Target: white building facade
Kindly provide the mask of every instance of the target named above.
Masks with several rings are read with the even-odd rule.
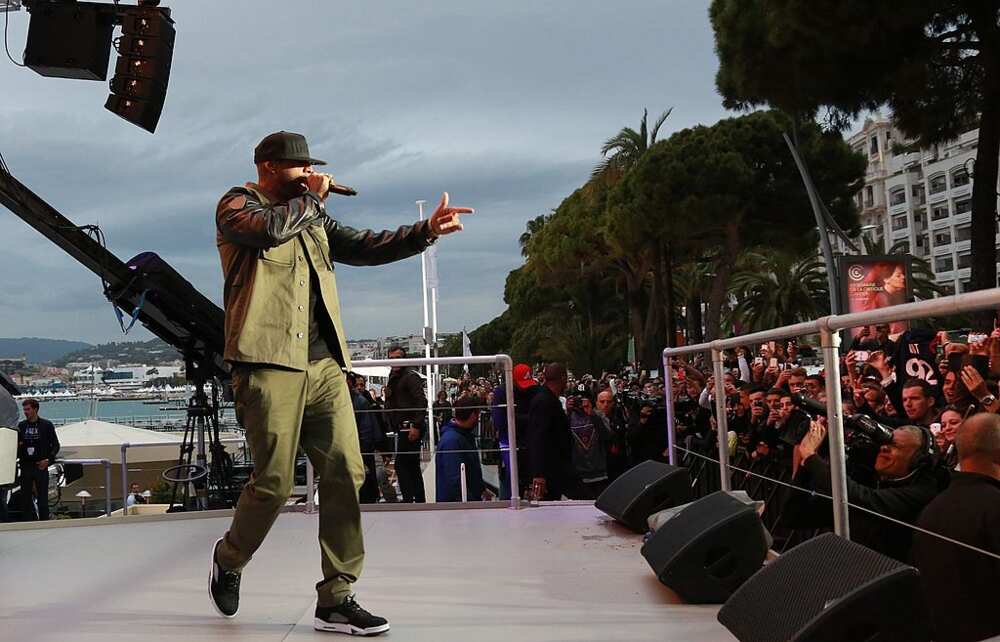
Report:
[[[847,139],[848,145],[868,159],[865,186],[857,197],[864,234],[884,242],[886,249],[900,243],[909,253],[929,261],[938,283],[952,292],[966,292],[970,280],[972,185],[978,140],[978,129],[963,133],[957,140],[931,148],[907,153],[900,148],[907,142],[888,118],[867,119],[862,130]],[[834,251],[847,253],[839,239],[834,245]]]

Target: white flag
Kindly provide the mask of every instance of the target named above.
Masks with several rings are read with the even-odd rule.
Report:
[[[463,327],[462,336],[462,343],[463,357],[469,357],[473,356],[471,349],[471,342],[467,333]],[[468,364],[464,364],[464,369],[467,373],[469,369]]]
[[[437,266],[437,249],[436,245],[432,245],[426,249],[427,285],[427,289],[434,289],[439,287],[439,282]]]

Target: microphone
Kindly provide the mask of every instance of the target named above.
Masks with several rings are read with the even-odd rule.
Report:
[[[336,184],[331,181],[329,188],[329,192],[345,196],[353,196],[357,195],[357,191],[350,187]]]
[[[334,176],[327,174],[325,175],[330,179],[329,192],[345,196],[353,196],[357,195],[357,191],[349,186],[340,185],[334,182]]]

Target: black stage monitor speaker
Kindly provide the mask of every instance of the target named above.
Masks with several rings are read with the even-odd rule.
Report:
[[[627,471],[610,484],[594,503],[597,508],[638,533],[645,533],[648,529],[647,520],[650,515],[661,510],[689,502],[692,498],[690,477],[687,469],[679,467],[648,460]]]
[[[930,642],[930,628],[920,591],[918,570],[833,534],[825,534],[799,545],[766,566],[732,595],[718,613],[718,619],[741,642]]]
[[[658,529],[642,548],[642,553],[660,581],[690,603],[722,603],[742,584],[762,567],[769,546],[767,532],[754,507],[720,491],[709,495],[687,506]]]

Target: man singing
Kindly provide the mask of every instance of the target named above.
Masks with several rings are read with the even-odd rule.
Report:
[[[351,399],[344,373],[350,366],[332,261],[361,266],[384,264],[419,254],[440,236],[462,230],[460,215],[474,210],[449,206],[446,192],[430,219],[392,231],[355,230],[330,219],[323,203],[333,185],[331,176],[314,171],[314,166],[326,164],[311,157],[304,136],[283,131],[266,136],[253,151],[259,180],[230,190],[222,197],[216,212],[217,239],[224,275],[225,326],[225,359],[231,363],[236,409],[254,458],[254,472],[239,499],[230,529],[213,547],[209,594],[218,613],[231,618],[238,612],[240,573],[262,542],[292,490],[296,453],[300,443],[319,475],[320,511],[319,527],[323,580],[316,585],[318,596],[314,625],[317,630],[372,636],[390,630],[387,620],[364,611],[355,600],[351,588],[362,570],[364,553],[358,493],[365,476]]]

